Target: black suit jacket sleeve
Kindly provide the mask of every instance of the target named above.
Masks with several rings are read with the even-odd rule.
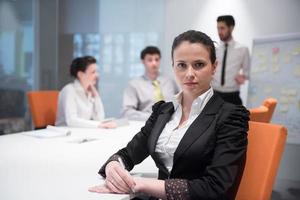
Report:
[[[243,164],[241,163],[245,157],[247,146],[247,137],[249,114],[247,110],[242,106],[235,106],[233,109],[231,105],[228,110],[223,110],[219,118],[216,128],[216,145],[213,157],[210,165],[207,166],[203,176],[201,178],[187,181],[188,192],[191,199],[228,199],[228,192],[232,187],[236,181],[240,172],[241,168],[243,168]]]
[[[106,177],[105,172],[105,168],[107,164],[111,161],[117,161],[119,156],[122,159],[125,165],[125,167],[129,172],[134,166],[134,165],[138,164],[143,161],[143,160],[149,156],[148,148],[147,147],[148,137],[151,132],[154,125],[156,121],[161,109],[160,108],[164,103],[164,101],[160,101],[153,105],[152,110],[153,111],[143,127],[141,128],[140,132],[135,135],[132,140],[128,143],[126,147],[120,150],[109,158],[106,162],[101,168],[98,173],[104,177]]]

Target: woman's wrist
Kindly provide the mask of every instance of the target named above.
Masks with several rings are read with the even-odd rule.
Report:
[[[145,178],[137,177],[132,178],[134,179],[135,185],[134,190],[136,193],[139,192],[144,192],[144,188],[146,187],[145,184],[146,181]]]
[[[119,164],[120,163],[116,160],[113,160],[109,161],[105,167],[105,175],[107,172],[108,168],[109,168],[115,165],[115,164]]]
[[[166,181],[149,178],[134,177],[135,186],[134,189],[135,192],[149,194],[147,195],[158,197],[156,198],[164,199],[166,198],[165,187],[165,182]]]

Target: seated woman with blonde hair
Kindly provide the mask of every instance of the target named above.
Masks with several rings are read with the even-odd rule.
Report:
[[[97,70],[96,58],[89,56],[75,58],[72,62],[70,68],[70,74],[75,78],[74,82],[68,84],[60,91],[59,95],[58,106],[58,110],[55,125],[58,126],[81,127],[84,128],[115,128],[117,123],[111,122],[101,122],[104,120],[105,114],[102,101],[98,92],[96,88],[96,84],[99,77]]]
[[[171,53],[172,57],[173,70],[177,81],[183,90],[170,102],[160,101],[154,105],[152,114],[141,129],[125,147],[114,154],[108,160],[100,169],[99,174],[105,177],[105,184],[90,188],[90,192],[107,193],[124,193],[139,192],[149,195],[151,200],[155,198],[172,200],[189,199],[202,200],[223,199],[234,199],[243,169],[246,154],[249,113],[243,106],[227,103],[214,92],[210,84],[217,65],[214,43],[207,35],[199,31],[190,30],[179,35],[174,40]],[[132,176],[128,171],[148,157],[150,155],[158,168],[158,179],[145,178]]]

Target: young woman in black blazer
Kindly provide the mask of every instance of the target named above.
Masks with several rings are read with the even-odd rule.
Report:
[[[141,129],[125,147],[110,157],[98,173],[107,178],[104,185],[92,187],[89,191],[103,193],[120,193],[141,192],[160,199],[234,199],[244,165],[247,146],[247,137],[249,113],[243,106],[239,106],[224,102],[220,97],[213,93],[210,84],[217,65],[214,44],[208,35],[198,31],[190,30],[179,35],[175,38],[172,48],[172,63],[176,79],[183,91],[177,97],[177,102],[159,102],[154,105],[152,114]],[[150,155],[153,159],[159,171],[158,180],[131,176],[128,171],[141,162]],[[197,112],[197,116],[192,115]],[[121,166],[125,164],[125,169]]]

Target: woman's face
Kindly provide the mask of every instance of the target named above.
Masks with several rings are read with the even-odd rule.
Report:
[[[209,89],[213,74],[215,73],[216,63],[211,63],[209,50],[203,44],[199,43],[192,43],[185,41],[178,45],[174,50],[173,57],[173,67],[177,81],[180,85],[182,89],[184,94],[192,95],[193,97],[197,97]]]
[[[81,83],[83,83],[85,85],[90,85],[90,84],[94,86],[95,86],[99,77],[99,75],[97,71],[97,66],[95,63],[93,64],[88,65],[88,66],[84,72],[79,71],[78,73],[78,77]]]

